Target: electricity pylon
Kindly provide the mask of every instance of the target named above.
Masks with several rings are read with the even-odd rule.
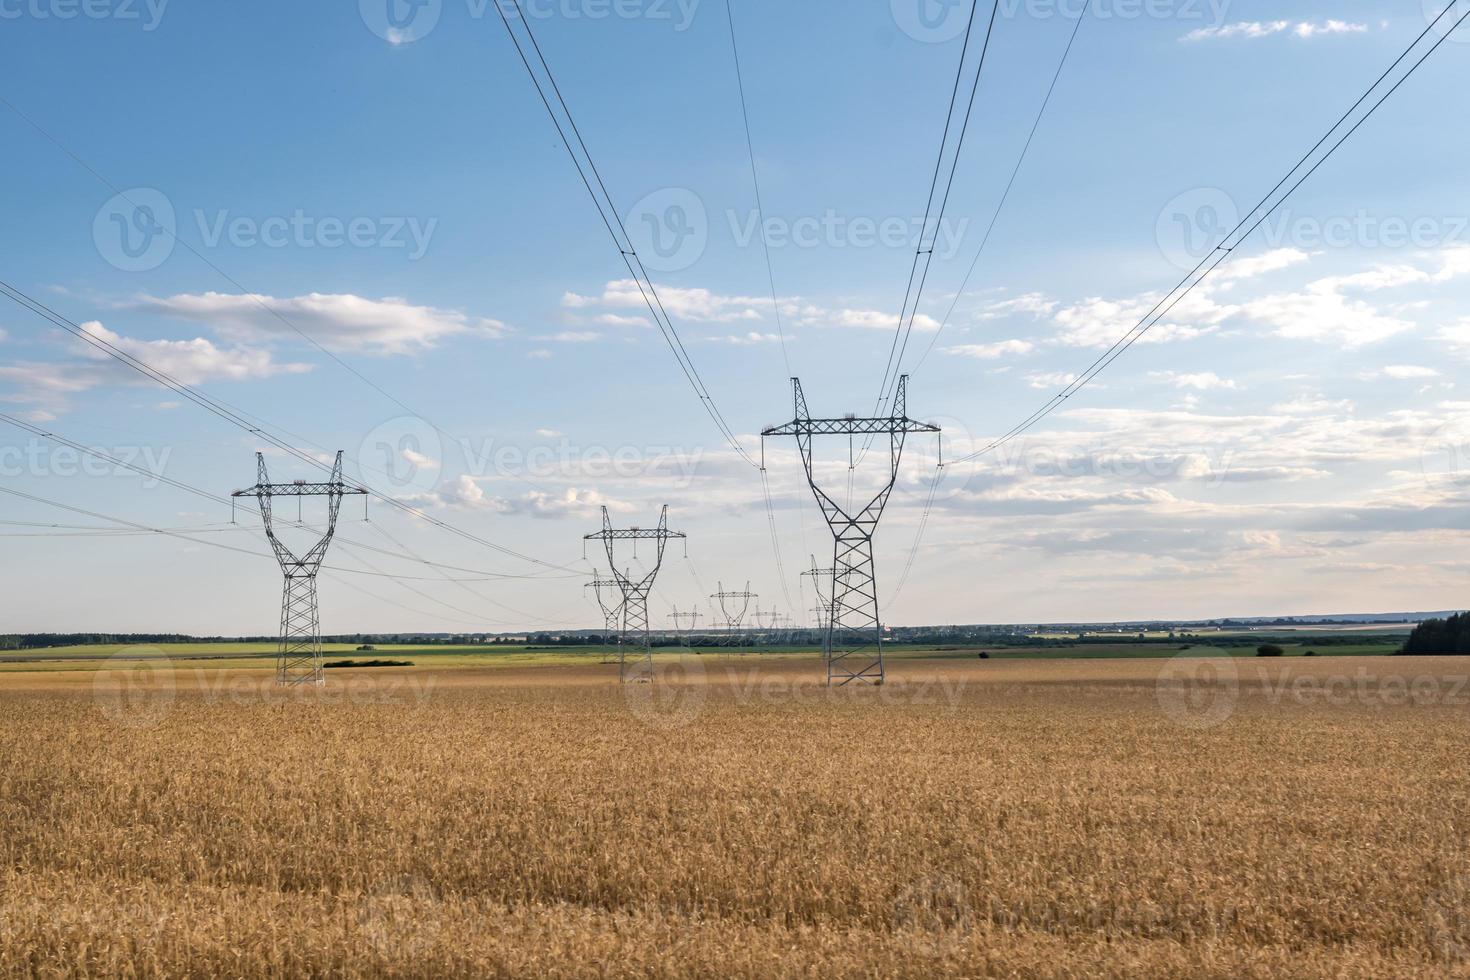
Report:
[[[583,536],[585,541],[601,540],[604,544],[609,566],[622,596],[619,647],[620,681],[625,682],[651,682],[654,678],[651,650],[651,637],[647,604],[649,594],[662,562],[668,539],[686,539],[686,534],[667,530],[667,505],[663,505],[657,529],[613,529],[607,507],[601,507],[603,530]],[[614,554],[614,541],[631,540],[635,542],[639,540],[654,540],[656,556],[652,568],[640,577],[636,577],[625,567],[619,571]],[[641,653],[633,650],[633,645],[641,638]]]
[[[594,571],[594,578],[583,587],[594,589],[596,598],[604,619],[604,630],[602,644],[602,663],[618,662],[609,660],[609,653],[612,641],[620,643],[619,626],[622,604],[619,584],[616,578],[603,578]],[[618,596],[618,601],[612,602],[614,594]],[[609,590],[605,595],[604,589]],[[615,594],[612,590],[618,590]]]
[[[832,567],[819,567],[815,555],[811,555],[811,568],[800,573],[802,577],[811,576],[817,599],[816,611],[816,628],[825,635],[831,615],[831,598],[832,592],[831,583],[834,573]],[[827,581],[827,587],[824,594],[822,583],[824,577]]]
[[[670,618],[674,623],[676,635],[682,638],[684,648],[692,650],[692,636],[698,621],[701,615],[697,609],[687,613],[681,613],[674,606]],[[687,630],[682,629],[680,624],[686,620],[689,624]]]
[[[905,438],[908,433],[939,433],[940,427],[914,420],[906,416],[907,374],[899,377],[888,417],[810,418],[799,379],[792,378],[795,416],[791,422],[763,429],[762,437],[791,435],[796,439],[810,488],[834,537],[833,587],[832,609],[825,644],[829,684],[844,685],[854,681],[882,684],[885,678],[872,541],[878,523],[896,482]],[[842,506],[817,484],[813,466],[812,443],[815,436],[846,436],[850,441],[857,435],[887,435],[890,440],[889,477],[877,494],[859,510]]]
[[[725,591],[722,583],[717,581],[717,592],[709,598],[718,601],[721,615],[725,623],[728,635],[728,640],[731,645],[741,647],[740,653],[744,653],[740,631],[744,618],[748,611],[751,599],[759,598],[757,594],[750,591],[748,580],[744,591]],[[732,613],[734,600],[742,600],[738,610]]]
[[[255,496],[265,531],[285,577],[275,681],[280,685],[323,684],[322,657],[316,577],[334,533],[343,495],[365,495],[367,491],[344,483],[342,479],[342,452],[338,451],[328,482],[310,483],[301,479],[289,484],[270,484],[263,454],[257,453],[258,480],[255,486],[232,493],[232,497]],[[297,497],[299,506],[302,497],[327,497],[327,519],[325,533],[309,551],[299,558],[277,537],[273,526],[272,501],[274,497]]]

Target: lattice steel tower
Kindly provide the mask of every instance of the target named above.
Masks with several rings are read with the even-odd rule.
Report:
[[[793,421],[764,429],[761,436],[795,436],[809,485],[834,537],[832,608],[825,645],[829,684],[845,685],[855,680],[882,685],[885,678],[872,542],[878,523],[895,484],[907,433],[939,433],[940,427],[906,417],[907,375],[900,376],[892,402],[892,414],[886,417],[810,418],[799,379],[792,378],[795,412]],[[861,510],[851,513],[817,485],[813,468],[812,445],[815,436],[847,436],[849,440],[858,435],[888,435],[890,439],[889,477],[877,494]]]
[[[281,685],[321,684],[323,680],[320,629],[316,577],[334,532],[343,496],[365,494],[365,490],[345,484],[342,479],[342,452],[338,450],[329,481],[315,483],[299,480],[289,484],[270,484],[263,454],[257,453],[258,482],[255,486],[233,493],[231,497],[255,496],[265,531],[283,572],[284,582],[276,680]],[[298,499],[318,496],[327,497],[327,522],[324,534],[305,555],[298,557],[277,537],[273,523],[272,500],[276,497],[294,497]]]
[[[620,587],[617,578],[603,578],[594,571],[594,578],[583,587],[593,589],[600,609],[603,615],[604,627],[602,643],[603,663],[616,662],[608,660],[608,653],[611,648],[611,644],[615,642],[621,645],[620,626],[622,604]],[[618,598],[616,602],[612,601],[615,594]]]
[[[683,646],[692,651],[692,640],[698,621],[701,617],[701,613],[696,609],[690,612],[684,613],[679,612],[677,607],[673,607],[669,618],[674,622],[675,633],[682,641]],[[689,622],[687,629],[680,625],[684,622]]]
[[[720,613],[724,620],[727,631],[727,641],[731,647],[739,647],[742,656],[744,652],[742,640],[742,624],[752,599],[757,599],[759,595],[750,591],[748,580],[744,591],[725,591],[722,583],[717,581],[717,592],[708,598],[718,601]],[[742,600],[737,611],[732,612],[734,600]]]
[[[651,636],[648,609],[648,597],[662,563],[667,541],[671,539],[686,539],[686,534],[667,530],[667,505],[663,505],[657,529],[613,529],[607,507],[601,507],[603,531],[583,536],[586,541],[600,540],[604,543],[609,566],[619,587],[622,598],[621,612],[622,626],[619,639],[620,680],[624,682],[651,682],[654,678],[651,654]],[[655,560],[651,568],[640,577],[633,576],[626,566],[619,571],[614,554],[614,541],[633,540],[650,540],[655,541]],[[635,650],[634,645],[641,637],[641,650]]]
[[[822,567],[818,565],[816,557],[811,555],[811,568],[800,573],[802,577],[811,577],[817,600],[814,610],[817,630],[825,636],[831,613],[831,583],[834,573],[832,567]],[[824,578],[827,583],[826,589],[822,588]]]

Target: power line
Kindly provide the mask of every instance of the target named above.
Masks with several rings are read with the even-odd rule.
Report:
[[[260,294],[250,290],[171,229],[160,225],[158,229],[212,270],[268,315],[290,329],[318,351],[408,414],[422,420],[440,435],[452,441],[455,437],[427,416],[402,401],[314,338],[274,306],[267,304]],[[115,195],[137,210],[137,204],[113,182],[1,94],[0,103]],[[534,488],[543,491],[547,489],[520,473],[508,474]]]
[[[1206,256],[1134,325],[1091,364],[1042,406],[1021,422],[980,449],[952,462],[965,462],[1005,445],[1049,415],[1088,384],[1170,312],[1218,267],[1230,258],[1238,247],[1277,210],[1367,121],[1470,16],[1470,9],[1455,22],[1344,134],[1273,203],[1272,199],[1393,72],[1456,5],[1453,0],[1286,174],[1265,197],[1232,228],[1210,254]]]
[[[1043,100],[1003,192],[989,222],[976,254],[955,294],[953,301],[921,356],[909,373],[916,374],[934,348],[938,338],[953,315],[958,304],[983,255],[1000,216],[1006,204],[1052,98],[1082,25],[1090,11],[1092,0],[1088,0],[1072,31]]]
[[[315,467],[330,471],[331,467],[319,459],[293,446],[270,432],[260,420],[251,421],[245,414],[152,366],[91,332],[5,281],[0,280],[0,293],[93,347],[237,427],[290,455]],[[382,502],[442,529],[508,556],[551,569],[572,572],[570,568],[524,554],[452,525],[364,484],[362,489]]]
[[[625,226],[594,161],[518,0],[512,0],[516,16],[523,28],[567,125],[558,114],[506,12],[504,4],[496,3],[496,9],[524,66],[607,230],[637,286],[650,314],[690,385],[713,422],[738,456],[753,467],[758,465],[744,448],[723,416],[693,362],[626,230]],[[572,144],[573,137],[581,151],[580,157]]]
[[[732,0],[725,0],[731,48],[736,77],[755,200],[757,218],[777,329],[787,376],[792,376],[792,371],[787,349],[779,300],[774,279],[773,265],[765,227],[764,212],[744,84],[732,10]]]
[[[241,507],[249,513],[258,513],[237,503],[228,497],[168,476],[162,473],[122,459],[95,447],[91,447],[1,411],[0,420],[40,437],[153,480],[218,503]],[[399,554],[339,536],[339,540],[393,557],[435,568],[463,572],[489,579],[540,579],[568,577],[578,577],[575,573],[567,576],[548,576],[538,573],[527,575],[497,572],[443,564],[424,559],[414,554]]]
[[[890,394],[890,380],[896,381],[932,263],[934,240],[925,245],[929,237],[929,219],[947,151],[962,79],[979,0],[973,0],[953,88],[940,148],[932,179],[919,241],[917,245],[902,308],[885,367],[875,414],[880,413]],[[945,185],[934,225],[934,238],[940,232],[974,106],[999,7],[999,0],[995,0],[992,9]]]

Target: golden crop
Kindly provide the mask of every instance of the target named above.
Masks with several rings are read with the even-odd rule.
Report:
[[[198,671],[188,667],[0,676],[0,972],[10,975],[130,975],[1007,976],[1437,976],[1470,970],[1469,664],[1459,660],[1339,658],[1203,665],[1201,661],[895,661],[888,688],[828,692],[814,662],[726,663],[709,656],[651,689],[621,690],[609,668],[333,672],[324,694],[281,695],[260,671]]]

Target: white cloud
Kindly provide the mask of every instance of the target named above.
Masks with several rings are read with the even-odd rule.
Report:
[[[1334,19],[1330,19],[1320,23],[1304,22],[1298,23],[1293,29],[1293,33],[1300,38],[1309,38],[1321,35],[1366,33],[1368,29],[1365,24],[1346,22]]]
[[[498,320],[471,316],[462,312],[412,304],[401,298],[370,299],[350,294],[313,293],[287,299],[255,294],[227,294],[210,292],[165,297],[140,296],[133,307],[210,325],[217,334],[234,342],[295,337],[291,324],[324,347],[334,350],[357,350],[375,354],[405,354],[433,347],[446,338],[465,334],[500,338],[508,329]]]
[[[1010,299],[993,302],[985,306],[977,313],[976,318],[980,320],[996,319],[1009,314],[1025,314],[1033,316],[1043,316],[1052,313],[1057,305],[1056,301],[1048,299],[1042,293],[1031,292]]]
[[[1435,335],[1436,339],[1448,346],[1453,353],[1463,356],[1470,356],[1470,317],[1466,317],[1452,325],[1441,327]]]
[[[949,346],[942,349],[945,353],[982,360],[993,360],[1008,355],[1023,355],[1034,350],[1034,344],[1025,340],[1011,339],[992,343]]]
[[[311,370],[311,365],[299,363],[276,364],[269,351],[242,347],[222,348],[205,338],[182,340],[142,340],[117,334],[95,320],[80,325],[83,331],[124,353],[130,355],[186,385],[195,385],[212,380],[241,381],[269,377],[283,373],[304,373]],[[89,345],[80,348],[84,356],[97,363],[107,365],[121,376],[142,378],[111,359],[111,355]]]
[[[594,317],[595,322],[602,325],[622,327],[650,327],[650,321],[644,317],[622,315],[618,314],[605,313]]]
[[[726,344],[734,346],[750,346],[768,343],[779,343],[782,339],[780,335],[773,333],[763,333],[752,331],[741,335],[712,336],[706,339],[712,342]]]
[[[400,454],[402,459],[418,467],[429,469],[438,468],[438,462],[427,456],[411,448],[405,447]]]
[[[560,431],[548,428],[537,428],[534,433],[538,437],[546,439],[554,439],[562,437],[563,433]]]
[[[656,284],[657,293],[663,307],[672,318],[697,322],[728,322],[763,319],[760,307],[770,308],[770,299],[721,295],[704,288],[690,288]],[[609,281],[598,298],[570,292],[564,293],[562,302],[565,307],[579,309],[597,306],[630,309],[646,309],[648,300],[634,278]],[[627,319],[639,323],[644,322],[642,317]]]
[[[551,359],[553,355],[551,350],[546,349],[534,349],[526,353],[527,359],[536,359],[540,360]]]
[[[1028,373],[1026,379],[1031,388],[1040,389],[1066,386],[1077,380],[1078,376],[1072,373],[1059,372]]]
[[[243,381],[311,371],[310,364],[276,362],[269,351],[238,346],[223,348],[203,337],[186,340],[146,340],[120,335],[94,320],[79,325],[85,333],[190,387],[211,381]],[[149,380],[93,345],[78,341],[70,348],[79,359],[60,362],[21,362],[0,366],[0,382],[9,382],[9,392],[0,396],[0,401],[37,405],[52,413],[64,409],[70,396],[109,384],[146,384]]]
[[[1440,371],[1426,366],[1404,365],[1390,365],[1382,369],[1383,375],[1394,380],[1410,380],[1434,378],[1440,376]]]
[[[594,331],[561,331],[546,338],[552,342],[565,343],[586,343],[595,341],[601,338],[601,334]]]
[[[1181,40],[1189,42],[1208,39],[1241,37],[1246,38],[1260,38],[1282,33],[1290,28],[1290,22],[1285,20],[1267,22],[1255,21],[1243,21],[1195,29],[1184,35]]]
[[[1151,372],[1151,376],[1181,389],[1189,389],[1200,391],[1223,389],[1233,389],[1237,386],[1233,380],[1223,379],[1213,372],[1184,373],[1172,372]]]
[[[1317,36],[1366,33],[1368,29],[1367,25],[1332,19],[1319,22],[1302,21],[1294,23],[1288,20],[1260,21],[1241,21],[1223,25],[1199,28],[1182,36],[1181,41],[1196,42],[1209,39],[1228,39],[1233,38],[1256,39],[1288,33],[1300,39],[1309,39]]]

